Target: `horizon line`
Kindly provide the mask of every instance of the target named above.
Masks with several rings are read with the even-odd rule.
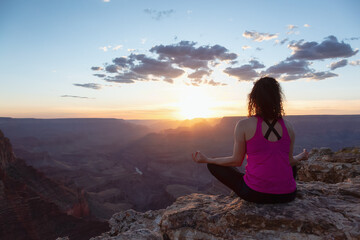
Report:
[[[249,116],[241,115],[227,115],[229,116],[215,117],[200,117],[188,119],[162,118],[146,118],[142,119],[128,118],[130,119],[111,117],[67,117],[51,118],[47,118],[27,117],[21,118],[23,117],[14,117],[0,116],[0,120],[3,119],[23,119],[44,120],[56,120],[77,119],[106,119],[133,121],[137,120],[138,121],[152,121],[159,120],[180,121],[192,120],[203,119],[213,119],[230,118],[243,117],[247,117]],[[284,117],[295,116],[360,116],[360,114],[293,114],[289,115],[284,115]]]

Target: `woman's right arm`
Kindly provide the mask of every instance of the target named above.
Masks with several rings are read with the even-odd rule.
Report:
[[[287,123],[287,127],[290,137],[291,141],[289,155],[289,161],[291,166],[295,166],[298,162],[299,161],[308,159],[308,153],[305,148],[303,151],[303,152],[295,156],[293,154],[295,138],[295,133],[292,126],[288,121]]]

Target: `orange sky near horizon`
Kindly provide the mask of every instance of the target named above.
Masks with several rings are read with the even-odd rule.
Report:
[[[79,108],[75,107],[61,108],[54,108],[50,111],[47,107],[42,108],[40,107],[35,111],[26,107],[21,110],[1,109],[1,117],[26,118],[42,118],[46,119],[57,118],[107,118],[130,119],[164,119],[181,120],[197,118],[219,118],[227,116],[247,116],[247,108],[246,103],[228,102],[224,105],[214,105],[206,105],[206,101],[202,102],[197,101],[197,104],[192,104],[192,100],[185,102],[171,104],[164,106],[154,106],[142,109],[137,108],[119,109],[110,108],[106,109],[102,108]],[[320,100],[316,101],[293,101],[284,103],[285,115],[355,115],[360,114],[360,100]]]

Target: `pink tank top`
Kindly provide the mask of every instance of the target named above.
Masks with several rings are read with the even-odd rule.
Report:
[[[247,163],[246,168],[246,173],[244,177],[245,183],[252,189],[259,192],[275,194],[285,194],[294,192],[296,189],[296,183],[293,177],[292,168],[289,162],[289,153],[291,140],[285,125],[283,119],[278,120],[282,127],[282,136],[280,140],[273,142],[266,139],[262,134],[262,125],[263,119],[257,116],[257,128],[254,136],[246,142]]]

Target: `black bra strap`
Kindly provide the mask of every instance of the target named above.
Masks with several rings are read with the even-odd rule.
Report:
[[[269,128],[266,133],[264,137],[265,137],[267,140],[270,134],[272,130],[276,136],[280,141],[281,137],[274,127],[277,121],[276,119],[273,120],[271,124],[266,120],[264,118],[264,122],[268,125]]]

